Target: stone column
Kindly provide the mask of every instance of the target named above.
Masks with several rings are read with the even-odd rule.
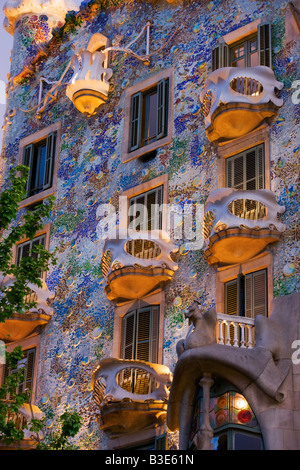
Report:
[[[202,387],[203,393],[203,403],[202,424],[199,430],[194,439],[194,442],[198,450],[210,450],[210,446],[211,440],[213,436],[213,430],[210,424],[209,415],[209,407],[210,393],[210,389],[214,382],[212,378],[211,379],[211,374],[205,373],[198,384]]]

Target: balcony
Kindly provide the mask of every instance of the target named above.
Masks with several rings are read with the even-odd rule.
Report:
[[[30,431],[31,421],[32,419],[39,420],[43,420],[45,417],[45,415],[37,406],[28,404],[23,404],[16,413],[10,412],[5,418],[6,423],[9,421],[13,422],[17,430],[24,432],[24,438],[20,441],[15,441],[11,444],[7,444],[6,445],[4,441],[0,441],[0,450],[27,450],[34,449],[38,443],[38,439],[42,439],[42,431],[37,434]]]
[[[126,360],[112,358],[102,360],[99,366],[94,372],[92,376],[92,386],[94,393],[94,398],[99,407],[101,417],[100,424],[100,429],[107,433],[110,438],[115,438],[122,435],[139,431],[143,429],[153,428],[165,423],[167,410],[167,405],[169,393],[168,387],[172,379],[172,375],[168,368],[160,364],[152,364],[135,360]]]
[[[172,255],[178,251],[177,247],[171,243],[169,239],[163,232],[159,231],[157,238],[151,237],[149,232],[135,232],[126,238],[108,239],[104,246],[101,265],[103,274],[106,278],[106,283],[105,292],[109,300],[117,302],[127,301],[140,298],[154,292],[158,289],[162,289],[167,282],[171,281],[178,266],[172,259]]]
[[[277,81],[272,70],[268,67],[262,66],[246,68],[225,67],[218,69],[211,73],[200,96],[203,108],[203,113],[205,121],[205,127],[207,136],[210,141],[219,143],[228,141],[245,135],[254,130],[264,122],[272,118],[283,104],[283,100],[277,97],[278,91],[283,88],[283,84]]]
[[[245,317],[217,313],[217,327],[216,331],[217,339],[217,343],[223,345],[250,349],[254,347],[255,343],[255,332],[254,319]]]
[[[204,213],[203,232],[205,243],[205,256],[208,263],[213,264],[218,263],[226,265],[241,263],[251,259],[264,250],[267,245],[279,241],[286,227],[278,219],[278,215],[285,211],[285,206],[279,206],[273,193],[268,190],[239,190],[231,188],[222,188],[211,193],[206,202]]]
[[[42,289],[33,284],[27,284],[31,291],[25,299],[26,303],[35,302],[36,306],[23,313],[15,313],[8,319],[6,319],[4,323],[0,323],[0,340],[1,340],[7,343],[22,340],[26,338],[36,331],[40,327],[45,326],[51,318],[53,311],[52,307],[50,305],[50,300],[54,298],[54,293],[49,291],[44,280]],[[14,280],[13,278],[8,276],[1,281],[2,287],[10,288],[8,287],[13,284]]]

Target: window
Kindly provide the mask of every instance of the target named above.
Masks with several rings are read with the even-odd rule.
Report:
[[[130,360],[136,360],[153,363],[158,363],[158,338],[159,310],[159,306],[151,306],[127,313],[123,319],[122,330],[122,336],[121,357]],[[118,376],[118,384],[124,389],[136,394],[145,394],[152,393],[157,387],[156,380],[149,373],[142,369],[137,367],[131,367],[122,371]]]
[[[263,450],[264,446],[261,432],[259,424],[253,411],[246,399],[233,385],[226,381],[216,377],[213,385],[210,390],[209,413],[209,421],[214,433],[211,442],[211,450]],[[190,450],[194,450],[194,446],[193,439],[203,425],[204,416],[203,395],[203,391],[200,386],[195,397],[193,418],[191,424],[189,446]]]
[[[265,187],[264,168],[264,163],[265,159],[264,152],[264,145],[261,144],[226,159],[226,186],[242,190],[246,190],[248,191],[262,189]],[[250,194],[248,199],[238,199],[229,204],[229,208],[230,212],[239,217],[250,220],[261,218],[266,215],[266,209],[265,205],[256,200],[252,200]]]
[[[267,270],[265,269],[239,276],[237,278],[225,283],[225,313],[229,315],[244,316],[250,318],[254,318],[258,315],[263,315],[267,316],[267,307],[268,303],[267,294]]]
[[[159,314],[159,306],[156,305],[143,308],[130,312],[123,317],[122,328],[122,334],[121,357],[125,359],[138,360],[154,363],[158,363],[158,336]]]
[[[51,187],[52,183],[56,144],[56,131],[47,136],[47,138],[36,143],[31,143],[24,148],[24,158],[23,163],[30,168],[30,170],[26,188],[27,192],[27,197],[29,197],[39,193]]]
[[[28,176],[26,188],[26,198],[21,202],[21,207],[29,206],[38,202],[52,194],[56,191],[57,181],[58,160],[60,144],[61,125],[59,121],[33,134],[29,135],[21,140],[19,146],[18,164],[28,166],[30,170]]]
[[[126,162],[134,158],[141,157],[141,160],[146,161],[155,157],[157,148],[164,146],[172,141],[172,113],[174,71],[173,67],[157,73],[146,80],[138,83],[126,89],[125,96],[124,136],[123,143],[122,161]]]
[[[129,214],[128,227],[138,231],[158,230],[162,230],[162,208],[161,206],[163,202],[163,185],[159,186],[129,199]]]
[[[252,38],[244,41],[230,48],[231,60],[231,67],[253,67],[259,65],[258,58],[257,35]]]
[[[42,235],[34,238],[34,239],[21,243],[17,246],[17,255],[16,262],[17,266],[19,266],[21,262],[22,259],[29,256],[36,256],[38,255],[31,250],[36,246],[41,245],[45,247],[46,241],[46,234]]]
[[[252,190],[263,189],[265,186],[264,176],[265,172],[264,165],[265,156],[264,155],[264,145],[261,144],[226,159],[226,187],[237,188],[235,189]]]
[[[25,390],[30,396],[34,388],[33,387],[34,366],[36,350],[35,347],[24,351],[24,355],[22,359],[18,361],[17,368],[24,368],[24,381],[18,385],[17,393],[25,393]],[[16,369],[12,369],[6,366],[4,373],[4,380],[8,376],[13,374],[17,372]],[[6,400],[10,400],[10,395],[8,395]]]
[[[129,153],[141,147],[144,147],[166,136],[167,127],[169,80],[167,79],[162,79],[153,87],[148,90],[138,92],[132,96],[131,101],[130,137],[129,140]]]
[[[260,65],[271,67],[271,25],[267,23],[257,25],[257,31],[254,33],[238,41],[228,44],[224,42],[212,49],[212,71],[213,71],[222,67],[252,67]]]

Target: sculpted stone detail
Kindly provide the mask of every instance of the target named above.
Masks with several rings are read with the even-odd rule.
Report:
[[[205,213],[211,211],[214,216],[214,224],[212,224],[212,229],[209,234],[210,237],[221,230],[227,228],[238,227],[242,226],[251,229],[265,229],[274,228],[280,232],[285,231],[286,226],[278,220],[278,214],[282,214],[285,210],[285,206],[281,206],[277,203],[275,195],[272,191],[264,189],[248,191],[246,190],[240,190],[233,188],[222,188],[214,191],[208,197],[205,207]],[[239,216],[234,214],[232,210],[229,210],[228,206],[238,200],[250,200],[266,207],[266,213],[262,218],[258,213],[256,219],[254,214],[245,208],[244,213],[240,212]]]
[[[148,232],[139,231],[139,232],[132,233],[127,237],[123,239],[118,238],[106,240],[103,250],[104,254],[108,249],[111,253],[112,262],[117,259],[120,266],[130,266],[137,265],[145,268],[160,267],[164,268],[167,267],[173,271],[177,271],[178,267],[177,263],[172,260],[171,254],[178,252],[178,247],[171,243],[169,238],[163,231],[159,237],[151,237]],[[153,256],[149,253],[149,249],[145,250],[142,245],[143,241],[153,242],[157,246],[158,246],[160,250],[154,249]],[[133,247],[131,253],[125,249],[128,243],[134,241]],[[141,248],[137,250],[138,242],[141,242]]]
[[[178,357],[185,351],[189,349],[197,348],[203,346],[216,343],[216,325],[217,317],[215,309],[212,308],[204,311],[200,307],[198,302],[194,301],[185,314],[185,317],[189,319],[190,329],[185,339],[178,342],[177,345],[177,351]]]
[[[285,212],[285,207],[278,204],[275,195],[272,191],[264,189],[247,191],[233,188],[221,188],[212,192],[206,201],[203,228],[205,247],[205,256],[209,264],[219,263],[228,264],[236,264],[249,260],[264,250],[267,245],[279,241],[286,227],[278,218],[278,214]]]
[[[263,66],[245,68],[225,67],[218,69],[211,73],[200,96],[201,101],[203,105],[203,113],[205,121],[205,127],[208,137],[212,141],[223,141],[232,139],[245,134],[256,128],[261,122],[275,114],[278,108],[283,105],[283,100],[277,97],[276,93],[283,88],[283,83],[277,81],[273,71],[269,67]],[[231,119],[228,118],[230,114]]]

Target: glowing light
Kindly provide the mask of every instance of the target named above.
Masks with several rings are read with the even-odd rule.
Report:
[[[234,405],[236,408],[241,410],[242,409],[246,408],[248,405],[247,401],[241,396],[237,396],[235,399]]]

